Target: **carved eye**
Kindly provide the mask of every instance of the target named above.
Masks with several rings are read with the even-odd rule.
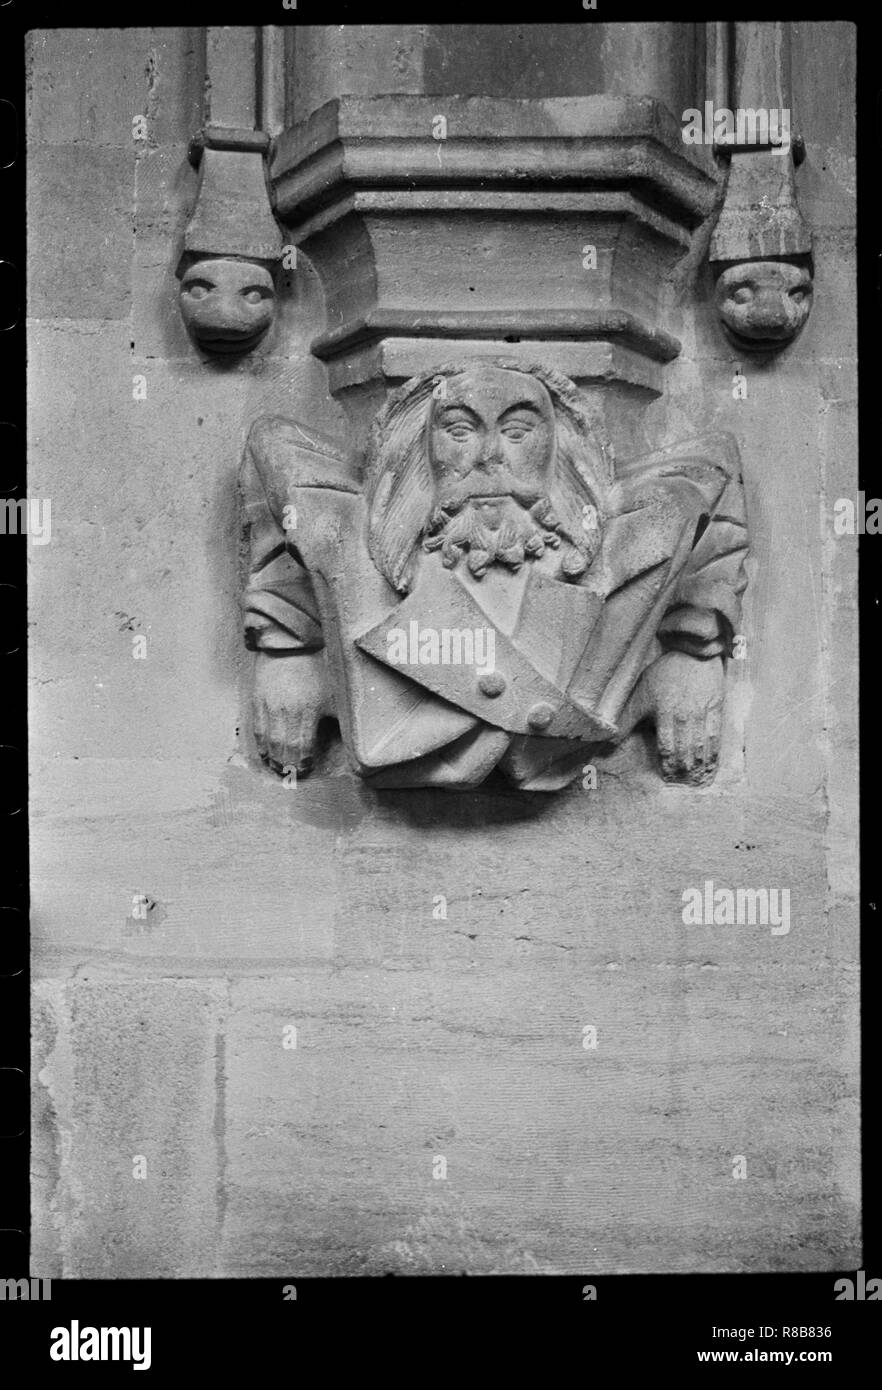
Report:
[[[451,438],[458,442],[463,442],[468,439],[470,435],[474,433],[473,427],[464,422],[458,422],[448,427],[446,431]]]
[[[190,298],[199,300],[205,297],[215,287],[207,281],[195,280],[184,285],[184,291]]]
[[[753,291],[751,287],[747,285],[741,285],[736,288],[732,296],[734,303],[743,304],[749,302],[753,297]]]
[[[513,425],[502,430],[505,437],[515,442],[521,442],[529,432],[528,426],[520,425]]]
[[[805,298],[807,294],[807,290],[803,287],[795,287],[789,291],[789,296],[797,302],[802,302]]]
[[[268,297],[269,292],[263,289],[255,287],[251,287],[242,291],[247,303],[254,305],[261,303],[263,299]]]

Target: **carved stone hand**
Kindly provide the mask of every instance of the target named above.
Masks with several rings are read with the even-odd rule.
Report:
[[[294,768],[298,774],[309,773],[316,756],[319,724],[322,717],[335,715],[324,650],[315,652],[286,653],[278,656],[262,651],[256,654],[254,671],[253,708],[255,738],[261,757],[280,775]]]
[[[725,678],[723,662],[718,656],[704,661],[677,651],[664,654],[647,669],[631,697],[624,725],[632,727],[648,715],[654,722],[662,775],[666,781],[687,783],[696,787],[713,781],[718,765]]]

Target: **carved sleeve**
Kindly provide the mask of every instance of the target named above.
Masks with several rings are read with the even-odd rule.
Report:
[[[696,533],[696,541],[679,580],[673,600],[659,627],[659,637],[665,649],[682,651],[702,659],[731,654],[733,637],[740,625],[741,597],[747,582],[744,563],[748,548],[743,489],[740,477],[730,477],[709,519],[703,516]]]
[[[247,577],[242,602],[246,646],[253,649],[294,652],[320,649],[324,645],[312,583],[291,539],[296,533],[296,504],[285,502],[274,479],[277,473],[272,456],[273,444],[272,435],[262,430],[252,432],[245,451],[240,478],[248,541]]]

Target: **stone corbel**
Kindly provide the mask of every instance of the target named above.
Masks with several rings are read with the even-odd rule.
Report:
[[[254,423],[240,473],[250,557],[242,601],[246,643],[255,653],[253,703],[255,743],[267,766],[286,776],[313,768],[324,720],[336,718],[352,771],[376,789],[477,787],[495,771],[522,791],[559,791],[640,725],[651,725],[663,778],[699,787],[713,780],[719,757],[726,663],[739,622],[747,536],[737,451],[729,436],[698,437],[614,468],[608,442],[588,417],[587,399],[563,373],[544,365],[463,355],[422,372],[391,393],[374,421],[363,480],[355,481],[347,450],[298,421],[269,417]]]
[[[190,160],[201,171],[197,201],[187,227],[177,270],[181,316],[197,348],[209,354],[242,355],[256,348],[275,320],[278,269],[281,261],[282,237],[272,212],[266,177],[266,159],[270,143],[270,134],[258,127],[268,108],[264,93],[258,94],[258,50],[262,40],[259,30],[207,29],[206,34],[206,91],[203,129],[191,141]]]
[[[724,334],[740,352],[776,352],[791,343],[807,321],[813,297],[812,235],[801,214],[796,195],[795,170],[805,156],[801,138],[793,133],[790,91],[789,34],[787,23],[737,23],[732,34],[729,26],[717,25],[717,73],[726,70],[729,44],[734,38],[734,82],[726,104],[725,82],[717,81],[717,107],[732,112],[735,128],[720,130],[714,141],[716,153],[731,160],[724,202],[710,245],[710,262],[715,275],[715,304]]]
[[[609,96],[536,100],[476,97],[405,96],[335,98],[276,140],[271,167],[278,213],[293,244],[303,247],[325,290],[327,327],[311,346],[348,418],[347,438],[329,440],[305,421],[271,416],[253,424],[240,472],[249,561],[242,601],[246,645],[254,652],[252,708],[256,749],[267,766],[287,778],[314,770],[330,721],[336,721],[350,768],[373,789],[470,788],[498,776],[526,793],[562,790],[639,727],[651,731],[662,777],[698,788],[713,780],[719,759],[726,667],[739,628],[747,534],[737,449],[728,437],[702,436],[650,453],[627,446],[681,344],[668,330],[666,285],[717,202],[716,180],[687,150],[671,113],[656,99]]]

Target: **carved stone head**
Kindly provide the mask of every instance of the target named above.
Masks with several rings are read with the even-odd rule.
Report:
[[[585,572],[599,544],[602,488],[610,481],[610,467],[572,383],[554,371],[536,366],[523,367],[504,360],[478,360],[446,365],[411,381],[392,395],[374,424],[365,479],[369,506],[369,546],[375,564],[400,593],[408,591],[420,553],[439,551],[446,568],[463,562],[477,579],[495,564],[513,570],[554,550],[560,554],[559,577],[574,580]]]
[[[185,325],[199,348],[206,352],[221,354],[243,354],[253,349],[264,336],[273,322],[276,306],[276,295],[273,277],[266,265],[254,261],[221,257],[197,260],[185,270],[181,278],[179,294],[181,312]]]
[[[807,320],[811,308],[813,289],[809,266],[783,261],[753,261],[729,267],[718,278],[715,291],[716,307],[726,336],[733,345],[745,351],[770,351],[779,349],[794,339]]]

